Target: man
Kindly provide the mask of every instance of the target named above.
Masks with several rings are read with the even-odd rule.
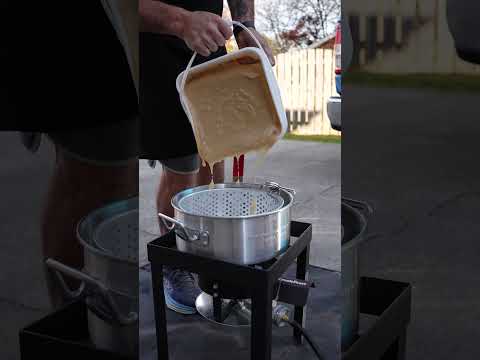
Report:
[[[103,0],[82,2],[73,6],[57,1],[40,4],[9,0],[8,7],[10,26],[7,39],[7,96],[12,113],[6,119],[4,130],[29,131],[23,138],[25,145],[34,151],[40,146],[41,132],[55,144],[56,161],[48,192],[41,230],[43,258],[53,258],[75,268],[83,268],[83,251],[76,237],[76,226],[79,220],[95,209],[116,200],[138,195],[138,143],[137,124],[138,100],[135,82],[138,71],[136,46],[138,31],[138,2],[130,0]],[[47,272],[49,294],[54,308],[62,304],[63,296],[51,273]]]
[[[225,43],[232,35],[232,30],[221,17],[223,8],[223,0],[170,0],[166,1],[140,0],[141,35],[140,40],[140,76],[141,96],[140,100],[141,132],[141,158],[159,160],[163,166],[157,198],[157,211],[173,217],[173,210],[170,204],[171,197],[183,189],[209,183],[212,176],[215,182],[222,182],[224,177],[224,164],[217,164],[213,170],[213,175],[209,173],[208,166],[202,168],[191,126],[180,104],[175,83],[177,75],[184,70],[194,51],[199,54],[194,65],[225,54]],[[164,273],[166,304],[171,309],[184,314],[191,314],[195,312],[195,300],[199,290],[191,274],[180,270],[166,269]],[[274,62],[271,51],[264,39],[255,29],[254,0],[229,0],[228,2],[233,19],[250,28],[262,45],[273,66]],[[255,41],[240,28],[234,28],[235,38],[240,48],[256,45]],[[164,226],[160,223],[161,232],[165,232]]]

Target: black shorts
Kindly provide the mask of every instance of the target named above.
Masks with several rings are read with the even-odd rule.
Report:
[[[63,131],[51,132],[46,135],[59,147],[71,156],[81,161],[102,165],[124,165],[128,162],[138,158],[139,147],[138,134],[138,119],[131,119],[109,123],[87,128],[83,128],[73,131]]]

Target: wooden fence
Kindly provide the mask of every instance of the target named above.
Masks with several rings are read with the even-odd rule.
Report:
[[[364,70],[377,73],[427,73],[480,75],[480,66],[468,63],[460,59],[456,53],[452,37],[448,26],[446,14],[446,0],[410,0],[392,1],[376,0],[367,2],[351,2],[345,10],[355,46],[352,62],[353,66],[358,66]]]
[[[302,49],[277,55],[274,70],[282,95],[282,100],[287,113],[290,132],[303,135],[339,135],[340,133],[332,129],[327,114],[327,101],[329,97],[336,94],[335,85],[333,49]]]

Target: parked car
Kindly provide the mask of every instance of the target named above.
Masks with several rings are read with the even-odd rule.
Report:
[[[343,62],[346,67],[350,64],[353,50],[352,41],[349,27],[347,22],[342,19],[342,20],[337,23],[336,29],[334,49],[335,61],[335,75],[336,91],[338,95],[330,97],[327,103],[327,112],[333,129],[341,131],[341,104],[342,82],[342,28],[343,30],[344,56],[344,60]]]
[[[447,0],[447,19],[450,31],[452,35],[457,53],[459,57],[468,62],[480,64],[480,38],[478,35],[478,16],[480,12],[480,2],[473,0]]]

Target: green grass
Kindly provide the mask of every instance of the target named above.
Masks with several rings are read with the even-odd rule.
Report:
[[[343,84],[350,84],[373,87],[404,88],[411,88],[428,89],[440,91],[480,92],[480,76],[476,75],[460,75],[438,74],[407,74],[403,75],[391,74],[375,74],[366,72],[356,71],[347,73],[342,79]]]
[[[333,135],[299,135],[288,133],[284,136],[284,138],[282,139],[289,140],[310,141],[318,142],[331,143],[341,143],[341,136]]]

